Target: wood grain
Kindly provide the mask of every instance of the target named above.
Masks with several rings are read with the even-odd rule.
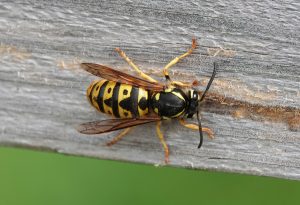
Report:
[[[222,1],[201,1],[197,3],[190,1],[94,1],[90,0],[74,1],[19,1],[2,1],[0,9],[0,145],[27,147],[43,150],[52,150],[60,153],[151,164],[163,164],[163,152],[155,133],[154,125],[146,125],[137,128],[116,145],[109,147],[104,146],[116,133],[107,134],[99,136],[87,136],[77,133],[74,127],[80,123],[107,118],[91,108],[86,100],[85,91],[90,82],[96,78],[76,68],[79,62],[92,62],[110,66],[126,72],[131,72],[128,66],[113,49],[120,46],[146,73],[154,73],[155,79],[164,80],[160,75],[162,69],[170,60],[186,51],[190,47],[192,36],[197,38],[199,46],[193,54],[171,69],[173,79],[191,82],[197,78],[201,83],[199,89],[203,89],[212,71],[214,61],[220,65],[209,96],[202,108],[202,124],[215,130],[215,140],[205,139],[203,147],[197,150],[198,133],[182,128],[177,121],[165,122],[163,130],[171,150],[170,157],[170,166],[252,174],[300,180],[300,44],[299,2],[293,1],[266,0],[258,2]]]

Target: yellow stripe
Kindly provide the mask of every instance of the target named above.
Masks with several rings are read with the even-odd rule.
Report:
[[[165,92],[172,92],[173,88],[168,88],[163,91]]]
[[[115,87],[116,83],[117,82],[109,81],[105,89],[103,97],[103,103],[104,111],[105,113],[113,115],[112,107],[107,106],[104,102],[106,100],[112,97],[113,93],[113,88]],[[109,88],[110,89],[111,89],[109,94],[108,92]]]
[[[121,84],[120,87],[118,95],[118,106],[122,100],[130,97],[130,93],[132,89],[132,86],[130,85],[125,84]],[[119,105],[119,110],[120,118],[132,118],[132,115],[130,111],[125,110],[120,106]],[[126,95],[123,94],[124,90],[127,90],[128,91]],[[123,113],[128,113],[128,115],[127,116]]]
[[[90,99],[90,96],[92,89],[94,86],[96,84],[100,81],[98,80],[94,80],[89,86],[86,92],[86,96],[88,99],[89,103],[93,106],[93,104]]]
[[[147,101],[148,99],[148,92],[145,90],[141,88],[139,88],[138,101],[139,102],[143,96],[144,97],[146,98]],[[147,108],[144,110],[140,109],[138,105],[138,110],[139,116],[143,116],[147,114],[148,112],[148,108]]]
[[[160,93],[156,93],[155,96],[155,100],[158,101],[159,101],[160,95]]]
[[[183,109],[183,111],[177,114],[172,116],[171,118],[174,118],[178,117],[184,113],[185,109]]]
[[[183,100],[184,102],[185,100],[181,93],[173,91],[172,93],[175,95],[179,98]]]
[[[91,102],[94,107],[99,111],[100,111],[97,101],[97,100],[99,93],[101,87],[106,80],[96,80],[98,81],[94,83],[96,84],[92,94],[92,102]]]
[[[185,100],[181,93],[177,92],[173,90],[175,88],[170,87],[172,88],[169,88],[163,91],[167,93],[168,91],[168,93],[171,92],[172,93],[181,99],[185,101]],[[158,100],[157,98],[156,100]]]

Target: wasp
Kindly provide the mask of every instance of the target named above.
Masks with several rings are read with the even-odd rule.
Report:
[[[133,62],[119,47],[115,49],[124,60],[138,73],[139,78],[102,65],[90,63],[82,63],[81,67],[88,72],[103,79],[96,80],[90,84],[86,93],[88,100],[92,106],[101,112],[112,116],[115,118],[105,120],[83,123],[78,128],[79,132],[85,134],[100,134],[122,129],[124,130],[106,144],[109,146],[113,145],[123,137],[135,126],[153,122],[156,122],[156,129],[158,137],[164,149],[165,161],[166,165],[169,161],[169,149],[161,131],[161,121],[168,119],[178,119],[181,124],[188,128],[199,131],[200,139],[198,147],[199,149],[203,142],[203,132],[206,132],[210,138],[213,138],[213,132],[210,128],[202,127],[199,115],[199,107],[211,85],[216,74],[217,65],[215,62],[213,72],[205,90],[201,92],[195,89],[193,84],[170,80],[169,69],[181,60],[191,54],[196,47],[197,44],[195,39],[193,39],[191,48],[185,53],[171,60],[163,69],[163,73],[166,79],[166,83],[159,82],[147,75],[137,66]],[[192,118],[195,113],[197,117],[198,124],[185,123],[184,118]]]

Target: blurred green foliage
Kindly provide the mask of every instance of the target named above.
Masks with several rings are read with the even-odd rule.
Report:
[[[160,204],[228,204],[232,205],[237,204],[294,204],[300,201],[300,182],[280,179],[233,174],[190,170],[176,168],[158,167],[118,162],[67,156],[51,153],[45,153],[20,149],[6,148],[0,148],[0,205],[28,204],[33,205],[37,204],[41,205],[56,204],[72,205],[81,204]]]

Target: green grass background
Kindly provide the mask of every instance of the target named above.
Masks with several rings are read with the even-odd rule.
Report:
[[[296,204],[300,202],[300,182],[280,179],[233,174],[190,170],[176,168],[158,167],[110,161],[67,156],[51,153],[46,153],[21,149],[5,148],[0,148],[0,205],[21,204],[35,205],[60,204],[68,205],[89,204],[170,204],[174,205],[179,204],[261,204]]]

